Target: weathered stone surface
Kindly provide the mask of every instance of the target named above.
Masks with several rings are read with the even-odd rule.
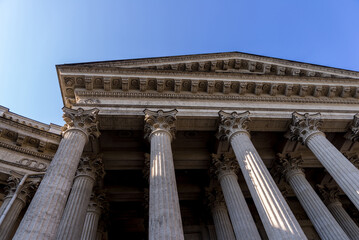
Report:
[[[216,175],[221,186],[225,201],[228,208],[228,211],[236,238],[237,239],[261,239],[256,226],[253,219],[246,202],[237,180],[237,173],[239,169],[238,163],[233,155],[228,153],[226,154],[218,155],[212,154],[213,171]]]
[[[99,135],[96,121],[98,110],[96,109],[85,111],[83,109],[75,110],[64,108],[64,119],[66,123],[64,130],[63,136],[58,149],[28,209],[13,239],[55,239],[56,235],[65,206],[66,202],[82,152],[90,134]]]
[[[150,162],[150,179],[149,208],[149,240],[157,240],[184,239],[180,209],[175,176],[171,146],[171,141],[174,137],[175,129],[175,114],[178,112],[175,110],[167,112],[160,110],[156,112],[145,110],[145,136],[148,137],[151,145]]]
[[[97,229],[99,224],[100,217],[104,207],[104,194],[100,193],[100,194],[93,193],[95,194],[92,194],[87,209],[87,211],[83,227],[81,236],[80,240],[96,240],[97,233]]]
[[[29,181],[25,182],[23,186],[19,186],[21,179],[11,176],[8,180],[7,191],[7,195],[0,211],[0,216],[3,217],[4,210],[8,207],[8,205],[14,196],[16,190],[18,194],[3,220],[0,226],[0,240],[7,240],[11,239],[16,223],[16,222],[19,217],[20,213],[30,199],[33,195],[38,184],[38,181]]]
[[[282,165],[282,170],[288,182],[291,186],[300,202],[314,226],[321,239],[330,239],[334,240],[339,239],[349,239],[346,234],[324,204],[306,179],[303,171],[300,166],[302,161],[301,156],[297,156],[293,154],[288,154],[286,155],[281,155],[279,159]]]
[[[229,139],[250,192],[267,234],[269,239],[307,239],[299,224],[294,216],[259,155],[257,151],[250,140],[247,128],[247,124],[249,120],[248,112],[238,114],[235,112],[230,114],[219,111],[220,120],[220,124],[218,137],[222,137]]]
[[[214,224],[217,238],[219,240],[232,240],[236,239],[230,219],[228,215],[227,209],[225,203],[223,194],[219,187],[217,187],[213,189],[210,189],[206,192],[209,203],[209,207],[210,207]]]
[[[86,215],[87,207],[89,203],[94,184],[96,180],[101,181],[104,175],[103,164],[101,159],[98,155],[93,157],[82,157],[79,164],[74,181],[70,195],[65,208],[64,213],[62,217],[56,239],[80,239],[82,232],[82,228],[83,228]]]
[[[336,187],[319,185],[319,190],[327,207],[333,216],[337,221],[342,228],[346,233],[350,239],[357,240],[359,239],[359,228],[358,226],[348,214],[343,207],[341,202],[339,200],[339,189]]]
[[[315,115],[293,113],[292,125],[291,126],[291,138],[296,139],[301,141],[310,149],[333,178],[347,195],[356,207],[359,209],[359,170],[338,150],[331,143],[320,130],[320,126],[322,121],[320,118],[320,114],[313,114]]]

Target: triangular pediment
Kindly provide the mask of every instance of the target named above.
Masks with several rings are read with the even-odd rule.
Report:
[[[202,54],[167,57],[148,58],[125,60],[72,64],[60,65],[60,67],[79,68],[112,69],[116,68],[125,69],[137,69],[178,72],[196,72],[229,73],[259,75],[295,76],[337,78],[354,78],[359,79],[359,74],[358,72],[310,64],[275,58],[256,55],[237,52],[228,52],[226,53]]]
[[[347,104],[358,104],[359,94],[359,72],[339,69],[322,66],[236,52],[223,53],[151,58],[87,63],[58,65],[57,68],[61,90],[65,106],[69,107],[75,104],[95,105],[104,103],[99,98],[113,99],[132,98],[183,99],[208,99],[222,101],[248,101],[312,103]]]

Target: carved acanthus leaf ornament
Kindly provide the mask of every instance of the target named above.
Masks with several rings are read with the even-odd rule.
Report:
[[[100,180],[104,177],[105,173],[103,164],[102,159],[100,155],[96,156],[88,157],[90,156],[81,157],[78,168],[76,173],[76,177],[81,176],[88,176],[96,180],[96,179]]]
[[[17,197],[21,200],[26,204],[32,197],[36,190],[39,184],[39,181],[33,181],[29,180],[24,183],[18,193]],[[17,177],[13,176],[10,176],[7,180],[7,186],[5,187],[5,191],[7,195],[6,197],[12,197],[19,186],[21,179]]]
[[[100,133],[98,129],[98,123],[97,119],[99,111],[99,110],[95,108],[90,110],[85,110],[81,108],[77,109],[78,110],[71,109],[64,107],[63,110],[64,111],[63,118],[66,123],[62,128],[63,134],[70,130],[75,129],[82,131],[87,137],[92,136],[99,137]]]
[[[217,186],[207,190],[206,193],[207,198],[208,202],[208,206],[211,208],[222,207],[226,207],[223,193],[221,190],[219,186]]]
[[[352,124],[351,124],[347,133],[345,136],[347,139],[353,141],[353,142],[358,141],[359,141],[359,113],[357,113],[354,117]]]
[[[304,171],[301,166],[303,162],[301,155],[297,153],[292,153],[282,154],[278,153],[277,156],[279,160],[280,166],[280,170],[286,178],[287,180],[292,176],[298,174],[304,174]]]
[[[318,185],[317,186],[324,202],[327,205],[331,203],[340,203],[339,199],[339,195],[340,191],[338,187],[336,186]]]
[[[226,174],[227,173],[231,173],[231,172],[237,175],[239,170],[239,166],[237,161],[234,155],[229,153],[225,153],[223,154],[212,154],[212,162],[211,173],[213,174],[220,179],[222,175]]]
[[[248,124],[250,121],[249,115],[249,111],[248,111],[241,113],[234,112],[230,113],[227,113],[223,111],[220,111],[219,114],[220,119],[219,128],[217,134],[217,138],[223,140],[230,140],[230,139],[233,135],[234,134],[240,132],[244,132],[248,134]]]
[[[105,193],[101,192],[99,193],[92,193],[90,198],[90,202],[89,202],[87,211],[90,212],[95,212],[99,214],[101,214],[101,211],[105,208],[106,204],[105,197]]]
[[[309,138],[309,137],[314,135],[315,134],[320,134],[324,135],[324,133],[320,131],[320,127],[321,127],[323,122],[321,118],[321,113],[311,114],[308,113],[302,114],[295,112],[292,115],[292,123],[290,126],[290,132],[286,133],[286,137],[293,141],[299,141],[305,144]]]
[[[144,125],[145,138],[150,138],[153,133],[157,131],[164,131],[170,134],[171,138],[174,139],[175,137],[176,129],[175,125],[176,119],[176,115],[178,111],[176,109],[169,111],[157,110],[159,111],[151,111],[147,109],[145,111],[144,109],[145,117],[145,127]]]

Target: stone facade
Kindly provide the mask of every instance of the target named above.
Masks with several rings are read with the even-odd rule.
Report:
[[[359,72],[350,71],[236,52],[87,63],[58,65],[57,69],[64,106],[64,127],[43,124],[11,112],[0,105],[0,235],[0,239],[154,239],[218,240],[240,239],[358,239],[359,177],[358,163],[359,145]]]

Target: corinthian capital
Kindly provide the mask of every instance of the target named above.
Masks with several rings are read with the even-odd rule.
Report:
[[[105,199],[105,194],[101,192],[102,193],[92,193],[91,196],[90,201],[88,205],[87,211],[90,212],[95,212],[99,214],[101,214],[101,213],[104,208],[106,204]]]
[[[352,124],[351,124],[347,133],[345,136],[345,138],[354,142],[359,140],[359,113],[357,113],[354,117]]]
[[[226,207],[223,193],[220,188],[221,187],[217,186],[210,189],[207,189],[206,194],[208,202],[208,206],[211,208],[222,207]]]
[[[95,182],[96,180],[97,179],[101,179],[104,177],[105,173],[103,164],[102,160],[100,156],[91,157],[85,156],[87,157],[81,157],[78,168],[76,173],[76,177],[82,176],[86,176],[91,177]]]
[[[151,111],[147,109],[145,111],[144,109],[145,117],[145,127],[144,125],[145,138],[150,138],[153,133],[157,131],[164,131],[170,134],[171,138],[174,139],[176,130],[175,126],[177,110],[176,109],[169,111],[166,112],[162,110],[155,111]]]
[[[39,184],[39,181],[33,181],[29,180],[25,182],[22,186],[19,185],[21,181],[21,179],[13,176],[10,176],[7,180],[7,185],[5,188],[7,195],[6,197],[12,197],[17,189],[18,188],[19,188],[17,198],[23,201],[25,204],[31,199]]]
[[[98,129],[98,123],[97,118],[99,110],[95,108],[90,110],[85,110],[81,108],[77,109],[78,110],[71,109],[64,107],[63,110],[64,111],[63,118],[66,123],[62,129],[63,133],[70,130],[75,129],[82,131],[88,138],[91,134],[92,135],[96,137],[99,137],[100,133]]]
[[[325,134],[320,131],[320,128],[322,124],[321,114],[320,113],[312,114],[307,113],[303,114],[300,114],[296,112],[295,111],[292,115],[292,123],[290,126],[290,132],[286,136],[293,141],[295,140],[297,141],[301,141],[304,145],[309,138],[309,137],[313,135],[314,134],[320,134],[324,135]]]
[[[237,161],[234,155],[229,153],[226,153],[222,154],[212,154],[212,160],[211,173],[212,173],[220,179],[220,178],[226,174],[231,173],[237,175],[237,174],[239,170],[239,166]]]
[[[280,171],[283,173],[287,180],[291,177],[295,175],[300,174],[305,175],[301,166],[303,162],[303,161],[300,154],[292,153],[288,153],[286,154],[277,154],[279,160],[280,166]]]
[[[227,113],[221,110],[219,113],[220,120],[219,127],[217,135],[217,138],[225,140],[229,140],[233,134],[237,133],[238,132],[244,132],[248,134],[248,124],[250,120],[249,115],[249,111],[248,111],[241,113],[234,112],[230,113]]]
[[[328,205],[332,203],[340,203],[339,198],[340,189],[336,186],[318,185],[317,186],[321,194],[323,201],[326,205]]]

